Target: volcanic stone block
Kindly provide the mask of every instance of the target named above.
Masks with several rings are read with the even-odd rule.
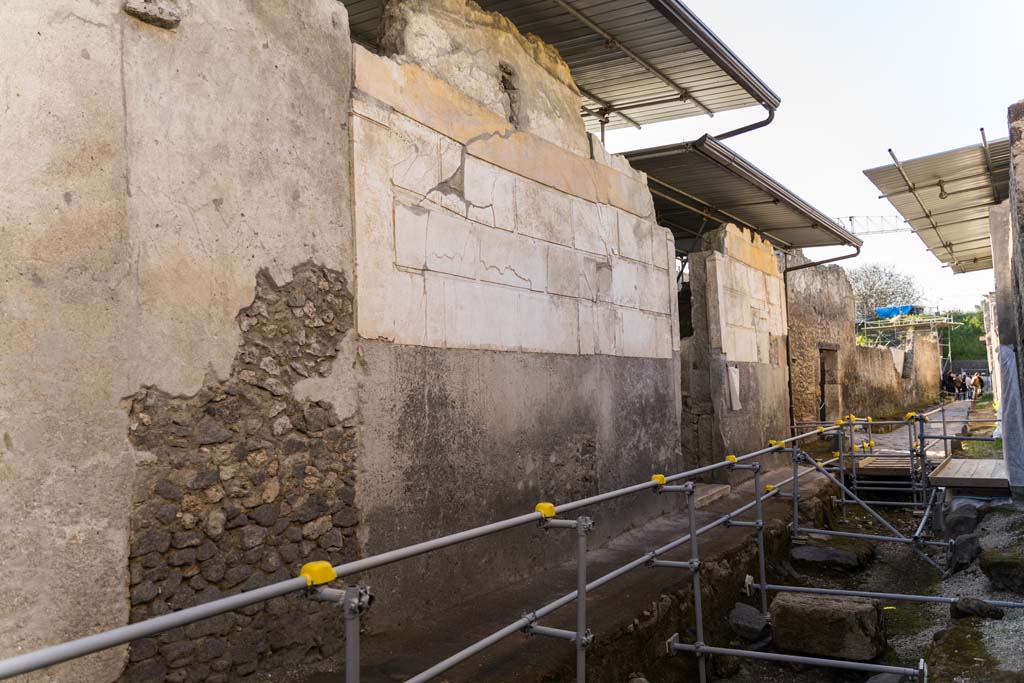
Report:
[[[770,608],[774,642],[779,649],[803,654],[861,661],[872,661],[885,651],[887,644],[881,603],[870,599],[807,594],[782,594],[773,601]]]

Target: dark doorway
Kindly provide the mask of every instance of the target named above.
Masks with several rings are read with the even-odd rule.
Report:
[[[819,396],[818,417],[819,421],[827,421],[836,418],[841,411],[839,403],[838,356],[838,349],[819,348]]]

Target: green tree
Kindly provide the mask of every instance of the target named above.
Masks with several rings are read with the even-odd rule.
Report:
[[[950,334],[951,356],[953,360],[987,360],[987,354],[985,344],[980,340],[985,334],[983,315],[979,309],[973,312],[954,311],[950,312],[954,322],[962,323],[959,327],[951,330]]]

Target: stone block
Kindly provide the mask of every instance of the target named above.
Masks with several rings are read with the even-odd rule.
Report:
[[[423,276],[417,273],[399,272],[392,268],[387,272],[369,270],[359,282],[360,292],[357,309],[359,334],[367,338],[381,338],[404,344],[422,344],[424,340],[425,318],[425,292]]]
[[[538,294],[521,293],[518,300],[518,326],[520,337],[520,346],[523,351],[550,353],[577,354],[579,350],[577,308],[574,300]]]
[[[651,315],[640,311],[622,308],[618,310],[621,322],[621,344],[619,350],[619,355],[638,357],[654,357],[658,355],[658,338],[659,332],[656,316]]]
[[[580,260],[577,252],[571,249],[553,245],[549,245],[547,249],[547,286],[548,292],[565,296],[574,297],[579,296],[580,279]]]
[[[599,270],[599,292],[598,297],[600,301],[609,302],[623,307],[636,308],[639,304],[640,290],[643,276],[642,265],[622,259],[612,258],[609,280],[606,270]]]
[[[646,264],[653,264],[653,230],[654,224],[631,213],[619,210],[617,212],[619,243],[619,252],[620,256],[640,261]]]
[[[390,172],[393,184],[425,197],[440,181],[440,135],[419,123],[405,116],[394,114],[391,118],[392,142],[390,160]]]
[[[595,352],[604,355],[619,355],[621,343],[621,323],[618,310],[613,306],[599,303],[596,307],[596,329]]]
[[[669,269],[674,271],[674,242],[671,231],[654,224],[652,227],[652,264],[661,269]]]
[[[640,275],[639,296],[639,309],[669,315],[671,311],[669,292],[666,287],[666,282],[663,271],[648,265],[643,265],[637,267]]]
[[[463,167],[463,181],[464,197],[468,205],[468,218],[489,226],[514,231],[516,218],[515,201],[515,176],[507,171],[470,155],[466,155]]]
[[[797,653],[858,661],[871,661],[882,655],[887,647],[882,606],[878,601],[861,598],[785,593],[775,597],[770,608],[774,642],[779,649]]]
[[[598,204],[575,197],[572,200],[572,225],[574,233],[574,245],[577,249],[603,256],[618,255],[618,231],[616,210],[608,205]]]
[[[423,270],[426,265],[427,228],[431,213],[428,208],[396,202],[395,209],[394,239],[395,249],[395,261],[396,265],[419,270]]]
[[[597,353],[597,316],[596,307],[593,303],[586,301],[577,301],[578,319],[578,325],[579,353],[582,355],[592,355]]]
[[[744,603],[737,603],[729,613],[728,620],[731,629],[738,637],[748,642],[756,642],[766,637],[769,633],[769,626],[766,616],[762,615],[758,609]]]
[[[599,300],[602,278],[606,281],[605,287],[610,288],[611,266],[608,259],[589,255],[581,252],[577,252],[578,266],[578,275],[577,297],[595,302]]]
[[[1024,556],[1017,550],[992,550],[982,551],[980,558],[980,567],[996,590],[1024,594]]]
[[[479,240],[479,255],[477,267],[477,276],[480,280],[543,292],[547,285],[547,246],[541,242],[530,238],[501,230],[479,227],[477,231]]]
[[[427,226],[427,235],[426,268],[433,271],[470,278],[476,278],[479,249],[479,240],[476,226],[470,221],[443,211],[432,211]]]
[[[515,183],[516,226],[519,233],[565,246],[572,246],[574,239],[572,217],[572,198],[567,194],[523,178],[517,177]]]
[[[444,283],[444,321],[445,339],[447,347],[516,350],[519,345],[516,310],[518,290],[490,284],[448,278]]]

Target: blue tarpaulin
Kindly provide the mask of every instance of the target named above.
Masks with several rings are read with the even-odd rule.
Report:
[[[880,318],[892,318],[901,315],[906,315],[911,313],[914,307],[911,305],[905,305],[899,306],[878,307],[874,309],[876,315]]]

